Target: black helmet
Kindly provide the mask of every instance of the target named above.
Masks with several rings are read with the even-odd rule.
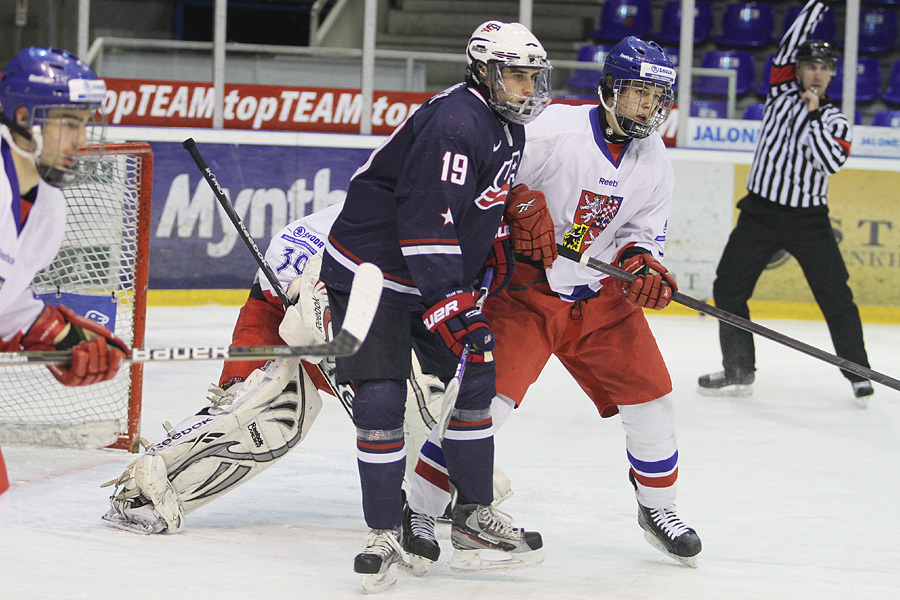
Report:
[[[838,56],[838,52],[833,45],[825,41],[819,40],[807,40],[798,47],[796,58],[797,63],[802,61],[809,62],[820,62],[831,67],[834,70]]]

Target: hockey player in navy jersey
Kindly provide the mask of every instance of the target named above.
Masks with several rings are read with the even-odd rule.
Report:
[[[92,162],[79,153],[85,144],[102,142],[105,122],[99,112],[106,91],[105,84],[88,66],[69,52],[48,48],[25,48],[4,67],[0,81],[0,352],[27,350],[72,350],[72,363],[48,367],[54,377],[66,386],[80,386],[108,380],[115,375],[129,350],[125,343],[100,324],[81,316],[64,306],[55,307],[46,305],[36,297],[30,285],[38,271],[50,264],[59,250],[63,239],[66,219],[65,199],[58,188],[74,183],[89,172],[87,166]],[[0,456],[0,505],[7,481]]]
[[[496,268],[494,292],[505,284],[511,270],[503,216],[507,193],[520,165],[524,140],[523,124],[532,121],[549,103],[549,64],[540,42],[521,24],[490,21],[477,28],[467,44],[467,81],[441,92],[422,105],[353,175],[344,207],[331,230],[321,271],[335,322],[339,323],[345,310],[352,277],[359,264],[373,261],[385,274],[385,290],[370,333],[357,355],[337,361],[338,378],[354,384],[354,416],[364,515],[370,530],[363,552],[355,557],[354,568],[369,591],[390,585],[396,578],[396,564],[401,562],[402,484],[404,473],[403,420],[411,348],[415,349],[424,369],[449,382],[466,342],[474,346],[444,440],[446,462],[460,499],[453,513],[452,541],[455,551],[451,566],[462,571],[493,567],[478,554],[484,548],[507,552],[504,567],[535,564],[543,559],[541,535],[515,528],[492,507],[493,439],[490,406],[495,393],[495,371],[491,355],[495,342],[490,323],[476,306],[475,293],[486,263]]]
[[[494,355],[497,366],[497,398],[493,405],[493,425],[497,429],[521,402],[551,356],[555,355],[605,418],[620,414],[624,429],[630,480],[636,492],[639,523],[651,545],[682,563],[695,567],[702,545],[697,533],[682,522],[675,511],[678,460],[671,379],[641,308],[662,309],[670,303],[677,288],[674,278],[661,263],[674,186],[673,168],[657,129],[665,120],[672,105],[675,71],[661,47],[631,36],[613,47],[607,56],[599,88],[601,106],[552,106],[526,128],[527,143],[516,181],[532,189],[515,187],[508,197],[506,216],[516,248],[517,264],[509,286],[485,304],[485,313],[498,337]],[[440,440],[432,433],[422,452],[409,492],[409,530],[416,529],[420,547],[433,540],[434,517],[440,516],[450,499],[446,475],[440,468]],[[637,276],[630,286],[570,260],[553,260],[550,250],[554,241],[587,255],[618,265]],[[553,222],[543,219],[536,209],[545,205]]]

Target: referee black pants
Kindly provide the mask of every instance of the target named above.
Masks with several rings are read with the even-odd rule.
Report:
[[[713,291],[716,306],[746,319],[750,317],[747,303],[761,274],[775,252],[784,249],[797,260],[827,323],[837,356],[868,367],[859,312],[847,283],[849,275],[836,241],[827,212],[812,213],[804,209],[786,209],[752,194],[739,201],[738,207],[741,211],[736,228],[732,231],[717,268]],[[720,322],[720,342],[725,370],[728,374],[753,372],[755,368],[755,352],[753,334]],[[860,381],[862,377],[842,370],[843,376],[852,381]]]

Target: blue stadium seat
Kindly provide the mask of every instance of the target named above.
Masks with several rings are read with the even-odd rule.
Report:
[[[740,95],[750,91],[753,87],[755,75],[755,64],[754,57],[749,51],[731,50],[725,51],[709,51],[704,54],[701,65],[704,68],[710,68],[733,69],[737,71],[736,94]],[[693,92],[722,96],[727,94],[727,80],[723,77],[701,76],[696,79],[693,88]]]
[[[897,104],[900,104],[900,60],[898,60],[893,63],[891,70],[887,88],[882,97],[886,101]]]
[[[681,14],[681,0],[670,0],[664,4],[660,31],[655,35],[654,40],[661,44],[678,44],[680,40]],[[709,2],[702,0],[696,0],[695,5],[694,30],[694,43],[698,44],[706,41],[711,36],[713,19],[712,6]]]
[[[895,9],[888,8],[860,9],[859,51],[877,53],[893,50],[896,46],[898,34],[898,15]]]
[[[746,107],[743,114],[743,119],[748,120],[762,120],[764,114],[765,108],[765,104],[759,103],[761,104],[752,104]]]
[[[679,65],[679,49],[676,45],[676,47],[663,47],[663,50],[666,54],[675,69],[677,70]],[[673,91],[677,91],[680,77],[676,77],[675,85],[674,83],[673,87]]]
[[[774,9],[772,5],[753,2],[745,3],[732,3],[725,6],[722,21],[721,35],[716,38],[716,42],[725,47],[736,48],[756,48],[766,46],[771,42],[774,31]]]
[[[690,116],[694,117],[709,118],[727,118],[727,104],[725,101],[703,100],[692,100],[691,105]]]
[[[634,35],[642,39],[647,39],[652,24],[652,9],[651,0],[605,0],[602,8],[598,30],[594,30],[593,35],[594,39],[600,41],[607,41],[616,43],[628,36]]]
[[[881,94],[880,70],[880,61],[873,57],[859,56],[857,67],[857,79],[856,102],[865,102],[873,100]],[[828,95],[837,100],[842,99],[843,89],[843,57],[838,57],[835,74],[827,90]]]
[[[887,110],[881,111],[875,113],[872,124],[873,126],[888,127],[895,127],[900,128],[900,111],[896,110]]]
[[[596,90],[600,80],[602,72],[598,70],[579,69],[574,72],[573,76],[568,79],[569,86],[575,88],[582,88]],[[607,55],[612,47],[605,45],[585,45],[579,49],[577,60],[581,62],[590,62],[599,64],[603,64]]]
[[[835,39],[836,25],[835,10],[829,10],[824,13],[822,19],[810,35],[808,39],[814,39],[826,41],[833,43]],[[797,16],[802,9],[803,5],[799,3],[788,7],[785,12],[783,32],[786,32],[790,25],[795,21]]]
[[[771,72],[775,54],[771,54],[767,57],[763,73],[762,78],[754,90],[760,95],[767,96],[770,86]]]

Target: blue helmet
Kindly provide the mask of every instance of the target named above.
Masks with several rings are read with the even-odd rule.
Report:
[[[44,156],[44,126],[52,109],[90,110],[92,116],[88,124],[88,144],[101,144],[105,133],[105,120],[102,114],[102,104],[106,94],[105,82],[85,63],[68,51],[51,48],[30,47],[22,50],[7,64],[0,79],[0,122],[13,132],[24,137],[32,142],[32,155],[43,178],[51,184],[59,186],[73,183],[76,178],[77,167],[60,167],[56,157]],[[16,111],[22,107],[28,110],[28,121],[24,126],[16,121]]]
[[[604,63],[603,76],[598,90],[605,107],[614,112],[619,125],[628,136],[640,138],[647,137],[665,121],[674,101],[673,87],[676,79],[675,69],[662,48],[654,42],[647,42],[633,36],[629,36],[614,46],[607,55]],[[633,107],[629,109],[626,102],[630,98],[626,93],[630,89],[636,89],[640,94],[645,90],[651,90],[655,93],[652,106],[648,112]],[[612,101],[612,106],[605,105],[607,100]],[[633,100],[636,106],[637,100]]]

